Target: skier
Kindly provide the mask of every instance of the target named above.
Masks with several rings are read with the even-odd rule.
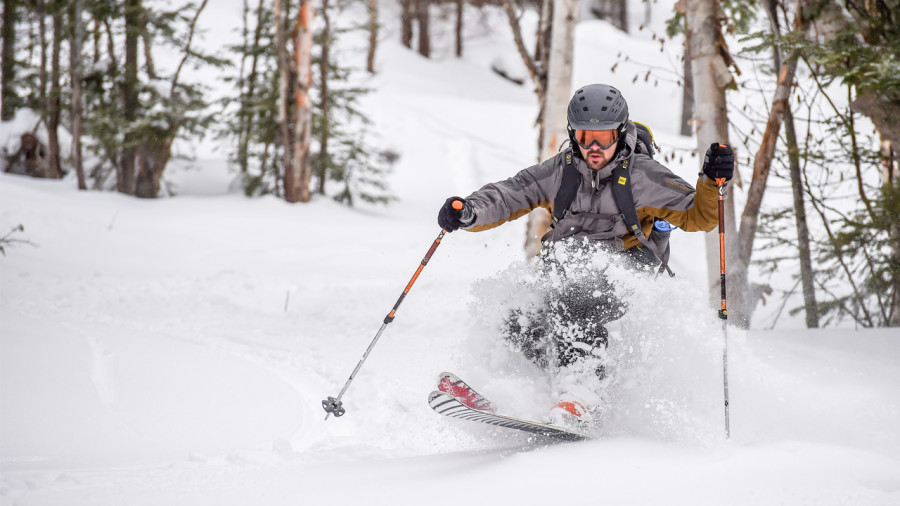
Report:
[[[718,191],[715,178],[731,179],[734,169],[734,153],[728,145],[712,144],[707,151],[696,189],[653,159],[652,138],[645,127],[630,121],[626,100],[616,88],[603,84],[591,84],[578,89],[569,102],[567,111],[569,146],[553,157],[506,180],[486,185],[465,198],[451,197],[440,207],[438,222],[442,229],[451,232],[461,228],[468,231],[484,231],[525,215],[536,207],[545,207],[553,217],[553,227],[542,239],[545,248],[589,244],[623,254],[636,269],[659,264],[668,271],[668,222],[686,231],[710,231],[717,225]],[[608,343],[605,324],[620,317],[625,309],[603,278],[593,278],[589,286],[578,282],[548,295],[555,300],[538,315],[531,315],[532,325],[521,326],[521,314],[512,315],[507,322],[506,335],[530,360],[547,369],[560,368],[602,353]],[[589,422],[592,414],[576,396],[563,392],[551,412],[551,420]],[[554,315],[575,322],[581,330],[573,340],[571,332],[561,333],[553,329]],[[553,262],[554,255],[542,255],[546,265]],[[605,374],[601,365],[593,371],[601,377]],[[629,226],[629,215],[635,216],[637,223]]]

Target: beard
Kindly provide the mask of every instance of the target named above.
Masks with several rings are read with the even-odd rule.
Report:
[[[580,148],[584,159],[589,168],[593,170],[598,170],[603,168],[611,159],[616,150],[614,146],[604,150],[592,147],[591,149],[587,150]]]

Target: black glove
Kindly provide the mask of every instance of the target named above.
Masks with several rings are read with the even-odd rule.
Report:
[[[438,223],[441,228],[448,232],[452,232],[462,227],[466,227],[475,222],[475,214],[472,205],[459,197],[450,197],[445,202],[441,208],[438,215]],[[454,202],[462,202],[460,210],[453,207]]]
[[[734,153],[731,146],[714,143],[707,150],[701,172],[711,179],[725,178],[726,181],[732,179],[734,172]]]

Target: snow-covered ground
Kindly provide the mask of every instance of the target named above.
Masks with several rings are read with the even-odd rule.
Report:
[[[35,244],[11,245],[0,259],[0,505],[53,505],[408,504],[458,504],[461,496],[477,504],[735,504],[900,505],[900,336],[896,330],[729,330],[731,440],[724,439],[721,331],[713,309],[705,307],[703,241],[697,234],[677,233],[673,239],[675,280],[618,280],[634,290],[633,307],[609,348],[622,366],[607,395],[611,405],[596,441],[547,447],[519,434],[438,416],[424,402],[439,371],[454,370],[514,414],[538,417],[548,409],[554,387],[546,377],[503,346],[493,325],[513,282],[521,275],[524,219],[481,234],[453,233],[445,238],[345,397],[346,416],[325,421],[320,400],[337,394],[437,234],[436,209],[449,195],[464,195],[488,181],[504,178],[534,161],[534,98],[529,90],[504,81],[488,70],[493,61],[515,62],[516,55],[504,34],[472,36],[464,59],[425,60],[399,46],[388,29],[367,105],[384,145],[402,153],[391,182],[400,201],[386,208],[349,209],[322,198],[309,205],[290,205],[271,197],[250,200],[227,191],[231,177],[222,160],[200,160],[197,170],[171,170],[179,196],[146,202],[112,193],[74,192],[74,183],[0,175],[0,233],[24,223],[20,237]],[[616,51],[583,51],[613,41],[652,58],[656,42],[623,38],[601,22],[586,22],[578,30],[577,81],[605,80],[622,88],[638,119],[666,111],[655,131],[663,147],[691,146],[691,141],[673,136],[677,92],[671,84],[633,84],[627,71],[609,75]],[[696,172],[689,160],[672,168],[689,181]]]

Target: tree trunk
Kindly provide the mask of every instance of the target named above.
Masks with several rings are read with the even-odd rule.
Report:
[[[138,45],[141,29],[141,0],[126,0],[124,9],[125,23],[125,58],[124,79],[122,92],[123,98],[123,114],[125,121],[124,147],[119,168],[118,181],[118,191],[127,194],[135,194],[135,164],[139,139],[134,129],[135,114],[139,106],[138,93]]]
[[[811,257],[810,237],[805,208],[805,199],[801,174],[799,150],[795,129],[794,119],[789,105],[785,110],[784,121],[789,160],[795,218],[797,229],[801,280],[807,328],[819,328],[818,306],[816,302],[814,282],[814,272]]]
[[[416,9],[416,15],[418,23],[418,53],[427,58],[430,58],[430,30],[429,26],[430,16],[430,0],[416,0],[417,4]]]
[[[368,26],[369,36],[369,44],[367,58],[367,71],[373,75],[375,72],[375,62],[376,50],[378,42],[379,23],[378,22],[378,0],[369,0],[368,4],[369,16]]]
[[[52,16],[53,20],[53,35],[52,48],[50,93],[48,97],[47,110],[48,152],[48,177],[55,178],[62,178],[59,139],[59,126],[61,110],[60,66],[63,17],[63,11],[60,5],[54,4]]]
[[[260,43],[264,22],[264,0],[259,0],[257,11],[256,25],[254,31],[252,46],[252,54],[250,69],[246,79],[246,92],[244,100],[244,116],[239,137],[238,158],[241,173],[246,174],[249,170],[249,147],[254,127],[254,121],[256,114],[252,112],[250,104],[254,99],[256,92],[256,86],[258,79],[258,63],[260,52]],[[264,172],[264,165],[260,165],[263,172]]]
[[[96,63],[100,61],[102,34],[103,33],[101,20],[97,19],[93,19],[93,26],[92,41],[93,57],[92,62]]]
[[[688,47],[693,85],[694,121],[696,131],[699,160],[701,164],[705,152],[712,143],[730,144],[728,126],[727,106],[725,90],[736,85],[722,51],[725,47],[717,14],[719,7],[717,0],[686,0],[685,7]],[[709,300],[712,306],[718,304],[721,294],[721,280],[719,238],[717,231],[706,234],[706,244]],[[733,198],[727,198],[725,208],[726,265],[734,265],[736,240],[734,236],[735,226]],[[745,315],[741,292],[734,290],[734,269],[730,267],[727,271],[728,284],[729,317],[746,325],[748,321]],[[729,186],[734,186],[734,180]]]
[[[551,39],[551,34],[553,3],[551,0],[541,0],[540,6],[539,19],[536,31],[534,61],[541,65],[547,62],[549,51],[549,46]],[[504,7],[511,4],[506,1]]]
[[[283,8],[283,0],[275,0],[274,13],[274,19],[276,26],[276,36],[275,45],[278,65],[279,83],[279,114],[280,138],[282,153],[283,181],[282,185],[284,190],[285,199],[288,200],[288,187],[293,191],[293,182],[295,178],[294,158],[292,154],[293,145],[291,133],[295,122],[295,109],[291,107],[292,102],[294,81],[294,71],[287,47],[286,14]]]
[[[146,25],[146,18],[142,17],[141,25],[142,29],[142,33],[140,39],[143,43],[144,67],[148,79],[152,80],[156,80],[158,76],[156,75],[154,62],[152,54],[152,39],[145,29]]]
[[[784,113],[784,119],[786,146],[788,152],[789,168],[798,239],[798,249],[802,290],[807,328],[819,328],[818,308],[815,295],[814,272],[812,264],[810,238],[805,207],[805,198],[801,170],[800,156],[793,115],[789,101],[785,104]],[[772,34],[781,35],[777,0],[767,0],[764,4],[770,23]],[[774,68],[782,68],[782,57],[780,49],[776,46],[773,51]],[[798,19],[797,27],[803,28]]]
[[[19,105],[19,98],[16,89],[15,59],[16,45],[16,29],[18,5],[18,0],[3,0],[3,14],[0,38],[2,38],[2,47],[0,51],[2,62],[0,85],[0,97],[2,97],[2,105],[0,105],[0,120],[5,121],[12,120]]]
[[[331,27],[329,12],[329,0],[322,0],[321,13],[323,21],[323,35],[321,45],[319,63],[320,85],[319,99],[321,119],[319,132],[318,181],[317,193],[324,195],[326,179],[328,170],[330,130],[329,106],[331,99],[329,92],[329,78],[331,41],[330,37]]]
[[[401,0],[401,42],[406,47],[412,49],[413,27],[413,21],[415,9],[415,4],[416,0]]]
[[[898,154],[894,151],[892,141],[883,139],[881,143],[883,190],[892,192],[895,196],[900,189],[900,166],[895,162]],[[894,327],[900,326],[900,276],[895,273],[893,279],[893,297],[891,301],[890,314],[888,325]],[[891,224],[889,230],[889,237],[892,256],[896,265],[900,265],[900,221],[894,220]]]
[[[71,41],[70,56],[70,70],[72,85],[72,149],[73,163],[76,173],[79,190],[86,190],[87,188],[82,159],[81,135],[82,129],[82,111],[83,107],[81,94],[82,88],[82,48],[84,33],[82,16],[84,0],[75,0],[72,4],[73,36]]]
[[[779,71],[778,81],[760,148],[754,159],[753,173],[745,204],[741,216],[737,247],[738,255],[735,272],[737,276],[735,288],[739,293],[750,293],[750,285],[748,275],[753,249],[753,245],[758,224],[758,218],[767,183],[772,161],[774,157],[780,130],[791,93],[800,54],[799,50],[793,50]],[[741,322],[749,326],[749,319],[752,314],[756,301],[751,299],[744,304]],[[805,26],[803,19],[803,1],[798,3],[798,11],[795,30],[801,34]]]
[[[560,145],[567,137],[566,127],[567,123],[566,110],[571,94],[575,26],[578,20],[578,0],[554,0],[551,42],[547,71],[547,80],[542,122],[544,144],[541,150],[540,159],[544,160],[556,155]],[[540,238],[549,230],[552,219],[549,213],[543,208],[535,209],[529,216],[525,246],[526,257],[532,257],[538,254],[541,248]]]
[[[900,90],[896,90],[893,94],[857,87],[857,96],[851,104],[851,110],[867,117],[873,122],[881,138],[891,142],[894,147],[900,145],[900,121],[896,118],[900,118]],[[900,160],[899,155],[895,150],[893,156],[895,161]]]
[[[567,139],[567,105],[571,97],[575,27],[578,20],[578,0],[554,0],[550,48],[549,56],[546,66],[547,74],[542,123],[545,141],[541,149],[540,160],[546,160],[557,153],[561,144]]]
[[[607,21],[617,28],[627,33],[629,31],[628,26],[628,21],[627,0],[595,0],[590,10],[595,17]]]
[[[294,83],[294,99],[296,106],[295,121],[293,127],[291,173],[285,172],[284,181],[285,199],[289,202],[309,202],[310,196],[311,162],[310,158],[311,122],[312,117],[309,93],[312,83],[312,20],[314,12],[311,0],[301,0],[297,21],[294,27],[294,66],[296,77]]]
[[[169,132],[161,132],[153,138],[163,139],[163,142],[148,141],[142,142],[136,151],[136,157],[138,168],[135,191],[135,196],[142,198],[158,198],[163,173],[171,154],[171,147],[173,135]]]
[[[616,25],[624,32],[629,33],[628,8],[627,9],[628,4],[627,0],[618,0],[614,3],[616,10],[616,17],[617,21]]]
[[[33,177],[46,177],[47,169],[46,147],[40,141],[36,136],[31,133],[27,132],[20,136],[20,146],[18,151],[13,156],[4,172],[15,174],[26,175]]]
[[[136,149],[137,175],[135,190],[135,195],[140,198],[158,198],[163,173],[171,156],[171,146],[176,137],[181,125],[176,123],[163,127],[155,127],[153,132],[142,139]],[[180,74],[188,60],[194,53],[191,48],[199,17],[209,0],[202,0],[191,20],[189,27],[189,32],[182,52],[182,56],[169,85],[169,98],[173,99],[178,89]],[[149,40],[145,40],[145,50],[150,53]]]
[[[518,17],[512,4],[512,0],[504,0],[503,5],[511,30],[513,34],[516,47],[527,69],[535,87],[535,92],[538,97],[538,102],[543,107],[546,84],[546,73],[543,71],[545,62],[532,59],[528,51],[525,46]],[[538,43],[538,53],[543,41],[543,40],[539,38]],[[542,143],[538,147],[539,154],[542,147]],[[541,119],[539,116],[538,120],[540,123]]]
[[[458,58],[463,56],[463,33],[465,0],[456,0],[456,23],[455,28],[456,50],[456,55]]]
[[[691,61],[687,49],[687,40],[683,60],[682,102],[682,110],[680,132],[681,136],[688,136],[692,135],[692,125],[691,121],[694,115],[693,78],[691,67]]]
[[[248,0],[243,0],[242,5],[241,30],[241,38],[242,48],[237,81],[237,85],[239,93],[238,104],[239,102],[239,110],[237,114],[237,162],[241,174],[246,175],[248,171],[248,154],[249,138],[245,137],[245,126],[249,119],[250,114],[248,113],[250,96],[246,91],[247,83],[247,79],[245,73],[248,56],[249,43],[249,5]]]
[[[47,76],[47,53],[46,26],[45,15],[46,17],[45,0],[36,0],[34,5],[35,15],[38,19],[38,43],[40,51],[39,88],[39,98],[41,109],[41,117],[46,120],[47,88],[48,77]]]

